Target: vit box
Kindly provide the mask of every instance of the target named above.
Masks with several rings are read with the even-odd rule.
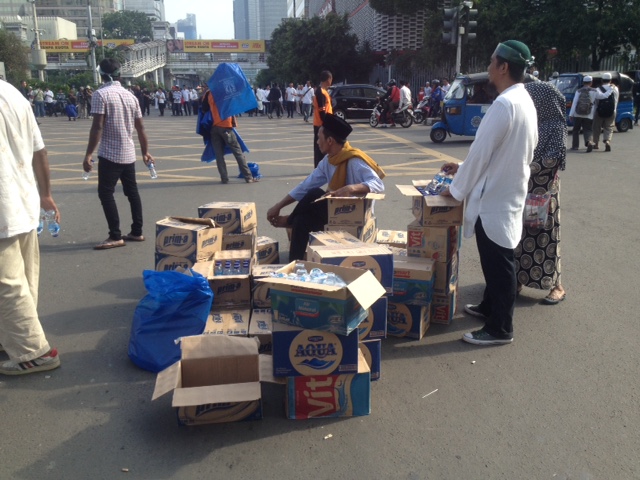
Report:
[[[452,197],[446,197],[438,195],[429,195],[425,196],[415,187],[421,187],[430,184],[429,180],[422,181],[412,181],[413,185],[397,185],[397,187],[403,195],[411,197],[412,203],[412,212],[418,223],[423,226],[458,226],[462,225],[463,217],[463,204]]]
[[[376,237],[376,243],[395,247],[400,248],[407,248],[407,231],[385,230],[379,230]]]
[[[430,304],[435,280],[435,262],[430,259],[398,256],[394,258],[393,302],[406,304],[427,306]]]
[[[381,370],[381,338],[376,340],[368,340],[360,343],[360,348],[371,371],[371,380],[375,381],[380,378]]]
[[[321,201],[326,200],[328,212],[328,224],[333,225],[365,225],[372,216],[373,204],[375,199],[384,199],[384,194],[369,193],[362,197],[323,197]]]
[[[259,351],[261,353],[272,353],[272,315],[270,309],[252,309],[249,327],[249,336],[257,338],[260,342]]]
[[[225,234],[236,233],[243,233],[251,230],[257,226],[257,214],[256,207],[254,202],[212,202],[198,207],[198,216],[201,218],[212,218],[218,226],[222,227]]]
[[[256,282],[263,282],[269,284],[274,323],[278,323],[347,335],[357,328],[360,323],[367,315],[366,310],[386,292],[370,271],[353,268],[346,268],[308,262],[292,262],[279,270],[285,273],[290,273],[294,271],[296,263],[303,263],[308,272],[317,267],[326,272],[333,272],[347,283],[346,287],[331,286],[273,277],[257,279]]]
[[[408,256],[430,258],[437,262],[446,263],[450,262],[455,254],[458,250],[459,234],[460,227],[424,227],[416,222],[412,222],[407,228],[408,239],[407,246]]]
[[[369,415],[371,410],[371,373],[364,357],[361,352],[358,359],[358,368],[356,373],[330,376],[305,376],[291,377],[287,378],[286,399],[286,405],[287,419],[304,419],[328,417],[348,417]]]
[[[445,263],[435,262],[435,273],[434,294],[443,295],[447,295],[455,290],[458,280],[459,252],[456,252],[449,263]]]
[[[455,290],[447,295],[434,295],[431,306],[431,319],[434,324],[442,324],[449,325],[453,319],[457,308],[457,293]]]
[[[325,226],[326,231],[331,232],[341,231],[345,232],[364,243],[372,243],[376,241],[377,227],[377,220],[375,216],[372,216],[364,226],[354,225],[331,225],[329,224]]]
[[[388,318],[387,334],[393,336],[420,339],[424,336],[428,328],[430,320],[430,306],[424,306],[408,305],[394,302],[391,296],[388,306]]]
[[[221,335],[200,335],[181,338],[181,360],[164,370],[158,373],[152,401],[168,393],[173,392],[172,406],[177,408],[178,420],[181,425],[195,425],[262,419],[261,381],[278,382],[271,374],[271,357],[258,355],[258,342],[254,339]]]
[[[168,217],[156,223],[156,253],[164,255],[185,258],[193,262],[205,260],[209,260],[217,251],[221,250],[222,240],[222,229],[217,227],[213,221],[196,218],[176,217]]]
[[[305,329],[273,323],[273,376],[296,376],[327,375],[347,373],[356,373],[358,365],[358,332],[354,331],[349,335],[337,335],[331,332]]]
[[[368,310],[368,315],[360,324],[358,328],[359,336],[359,340],[363,341],[371,339],[377,339],[386,338],[387,334],[387,318],[388,298],[385,295],[376,301]]]
[[[228,335],[235,336],[248,336],[249,332],[249,328],[250,310],[231,310],[214,308],[209,315],[205,327],[204,334]]]
[[[271,309],[270,285],[267,283],[255,281],[261,278],[270,278],[270,274],[277,271],[285,266],[281,264],[274,264],[272,265],[254,265],[252,272],[252,303],[254,308],[267,309]]]
[[[335,265],[343,267],[366,269],[371,271],[375,277],[385,289],[386,293],[391,293],[393,284],[393,254],[386,246],[373,244],[360,244],[356,246],[351,246],[345,245],[341,247],[327,246],[309,246],[307,250],[307,257],[310,261],[325,264]]]
[[[279,264],[279,242],[269,237],[261,236],[256,239],[256,248],[257,264]]]

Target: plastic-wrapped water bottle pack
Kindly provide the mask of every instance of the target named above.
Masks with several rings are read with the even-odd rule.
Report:
[[[453,175],[448,174],[442,170],[437,173],[433,179],[428,185],[416,187],[420,192],[423,196],[434,195],[439,195],[443,191],[450,186],[453,179]]]
[[[313,268],[309,273],[303,264],[296,264],[294,273],[271,272],[270,276],[276,278],[285,278],[290,280],[327,285],[342,287],[347,285],[344,280],[333,272],[325,272],[319,268]]]

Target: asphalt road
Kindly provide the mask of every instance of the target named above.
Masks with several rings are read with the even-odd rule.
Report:
[[[153,268],[153,241],[108,251],[92,251],[93,245],[107,238],[107,227],[96,192],[97,180],[82,181],[81,164],[91,122],[48,117],[41,125],[52,165],[53,193],[62,213],[62,233],[57,239],[41,236],[42,259],[39,309],[50,343],[59,349],[63,367],[55,371],[18,378],[0,378],[0,479],[201,479],[538,479],[623,480],[640,478],[640,409],[637,294],[638,256],[637,186],[640,182],[638,129],[613,136],[613,152],[568,153],[567,170],[561,174],[563,283],[569,295],[558,307],[538,304],[543,293],[525,289],[516,306],[514,344],[500,347],[476,347],[459,341],[462,333],[481,324],[460,312],[451,326],[433,325],[421,342],[388,338],[383,344],[382,379],[372,385],[372,415],[349,419],[293,421],[284,418],[282,389],[268,384],[264,389],[265,417],[263,421],[187,428],[178,426],[169,395],[151,403],[155,375],[137,368],[126,358],[130,327],[136,303],[145,295],[141,271]],[[139,162],[139,177],[148,239],[154,238],[154,222],[168,215],[197,216],[197,206],[217,200],[255,201],[258,205],[259,233],[279,239],[282,252],[287,251],[285,234],[266,223],[266,210],[307,174],[312,166],[312,126],[297,119],[240,118],[240,131],[265,178],[252,186],[238,180],[221,186],[215,167],[198,161],[203,146],[194,132],[194,118],[158,118],[154,112],[145,120],[160,177],[153,181]],[[375,206],[380,228],[403,229],[412,219],[409,202],[394,186],[432,177],[444,160],[464,158],[471,140],[458,137],[436,146],[429,139],[427,126],[378,130],[359,122],[349,140],[372,155],[386,170],[386,199]],[[474,239],[467,239],[461,250],[459,305],[479,301],[483,287]],[[119,188],[117,195],[124,232],[130,221],[129,207]],[[232,156],[226,157],[230,172],[238,170]]]

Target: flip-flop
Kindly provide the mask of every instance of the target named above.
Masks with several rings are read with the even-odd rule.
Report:
[[[550,305],[555,305],[559,303],[565,299],[566,297],[566,293],[567,292],[563,293],[561,297],[557,298],[552,297],[549,295],[544,298],[541,303],[543,304]]]

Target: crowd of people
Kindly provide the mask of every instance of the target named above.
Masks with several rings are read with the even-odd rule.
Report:
[[[254,89],[254,93],[257,103],[257,108],[248,112],[249,116],[265,116],[270,119],[277,118],[283,118],[286,112],[286,118],[293,118],[297,115],[303,117],[304,122],[308,122],[312,112],[316,86],[313,82],[307,81],[305,85],[299,84],[296,86],[292,81],[288,85],[275,83],[259,86]]]

